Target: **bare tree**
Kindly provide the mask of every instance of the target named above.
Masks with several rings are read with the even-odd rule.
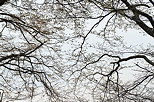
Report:
[[[122,102],[120,101],[139,102],[154,101],[152,96],[154,92],[152,84],[154,75],[153,70],[154,63],[153,58],[153,44],[146,47],[138,46],[140,48],[134,48],[124,43],[122,34],[118,34],[118,29],[128,30],[132,29],[140,31],[144,34],[153,38],[154,36],[154,16],[153,11],[154,3],[152,0],[146,1],[148,0],[57,0],[29,1],[22,0],[18,1],[10,0],[0,0],[0,23],[1,27],[0,38],[0,78],[1,102],[6,101],[29,99],[38,101],[37,96],[42,101],[48,97],[51,102],[73,101],[86,102]],[[129,69],[137,74],[128,82],[124,80],[120,74],[127,74]]]
[[[153,64],[154,66],[153,57],[153,45],[149,45],[149,47],[141,47],[138,49],[130,47],[123,43],[121,37],[124,35],[118,35],[117,30],[120,29],[128,30],[129,28],[139,30],[143,33],[148,36],[153,37],[154,31],[154,22],[153,17],[154,17],[152,8],[154,3],[152,0],[147,1],[135,0],[106,0],[102,1],[98,0],[92,0],[88,1],[80,1],[72,3],[60,3],[64,5],[78,4],[82,5],[86,11],[84,12],[90,12],[90,14],[85,16],[75,15],[74,18],[78,18],[83,19],[85,18],[89,20],[91,19],[98,20],[91,28],[88,32],[84,33],[80,33],[83,40],[73,52],[70,56],[72,56],[72,60],[76,62],[69,68],[72,73],[70,77],[70,81],[74,80],[74,90],[75,96],[79,98],[84,96],[79,94],[84,92],[87,96],[89,91],[89,95],[89,96],[93,97],[93,101],[96,100],[101,102],[105,102],[109,101],[113,102],[122,101],[133,101],[131,102],[138,101],[153,101],[152,95],[153,93],[152,87],[153,79]],[[130,82],[126,82],[121,80],[121,74],[119,73],[127,74],[127,69],[132,69],[131,73],[136,72],[136,78]],[[91,37],[96,38],[102,38],[102,42],[99,42],[99,45],[93,44],[92,46],[91,43],[93,41],[88,41]],[[90,49],[95,50],[90,53]],[[81,91],[81,89],[84,90],[86,91]]]

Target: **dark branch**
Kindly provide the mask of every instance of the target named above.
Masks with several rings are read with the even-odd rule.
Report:
[[[134,55],[136,56],[132,56],[125,58],[119,60],[118,63],[125,61],[131,60],[132,59],[141,58],[145,60],[147,62],[153,66],[154,66],[154,62],[153,62],[144,55]]]
[[[149,0],[152,4],[154,7],[154,1],[150,0]]]
[[[126,0],[121,0],[128,8],[129,9],[133,12],[134,16],[132,17],[131,17],[127,15],[126,17],[127,17],[134,21],[148,34],[153,37],[154,37],[154,21],[152,17],[153,16],[151,16],[148,14],[138,10],[137,8],[136,10],[136,6],[132,5]],[[153,28],[151,28],[147,25],[140,19],[139,15],[141,15],[148,19],[151,24]]]
[[[6,0],[0,0],[0,6],[1,6],[6,2],[8,1]]]

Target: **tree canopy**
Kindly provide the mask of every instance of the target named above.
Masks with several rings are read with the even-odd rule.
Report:
[[[153,43],[149,43],[145,46],[144,44],[132,45],[127,44],[124,38],[128,35],[130,35],[129,31],[133,31],[130,33],[138,33],[138,38],[142,40],[140,36],[151,38],[153,41],[154,35],[154,0],[0,0],[0,69],[0,98],[1,102],[10,101],[30,100],[38,102],[48,101],[55,102],[110,102],[153,102],[154,100],[153,96],[154,92],[153,88],[154,76],[154,63],[153,59],[154,53],[154,48]],[[130,38],[134,39],[135,34]]]

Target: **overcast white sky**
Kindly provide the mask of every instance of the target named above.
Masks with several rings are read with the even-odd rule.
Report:
[[[150,43],[151,45],[154,44],[154,39],[151,37],[147,35],[144,35],[144,33],[140,33],[140,30],[133,29],[129,29],[127,32],[119,29],[118,31],[117,29],[117,34],[124,35],[124,43],[128,43],[126,44],[138,47],[139,45],[143,45],[141,46],[146,48],[146,45],[147,47]],[[126,72],[125,75],[122,76],[123,78],[127,80],[128,76],[132,75],[131,74],[131,70],[127,70],[127,74]],[[89,21],[87,25],[90,25],[86,28],[89,29],[97,22]],[[95,38],[90,38],[90,42],[96,42],[99,40]],[[29,102],[29,99],[28,101],[26,100],[24,101],[14,101],[17,102]],[[39,95],[37,99],[36,97],[36,102],[39,101],[39,97],[40,99]],[[43,0],[38,0],[36,1],[40,2]],[[67,47],[69,47],[68,45]],[[130,76],[129,78],[131,78]],[[41,99],[43,99],[42,97]]]

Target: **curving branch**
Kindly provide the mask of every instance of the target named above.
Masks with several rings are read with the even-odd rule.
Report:
[[[154,22],[153,17],[148,14],[137,9],[136,6],[132,5],[126,0],[121,0],[128,8],[128,9],[132,11],[134,15],[135,16],[131,17],[125,14],[126,17],[134,21],[148,34],[153,37],[154,37]],[[153,28],[150,27],[141,20],[139,16],[140,16],[140,15],[148,19]]]
[[[143,59],[148,63],[153,66],[154,66],[154,62],[153,62],[144,55],[134,55],[136,56],[132,56],[125,58],[121,59],[116,63],[124,62],[122,61],[127,61],[132,59],[141,58]]]
[[[154,6],[154,1],[153,0],[149,0],[153,6]]]

